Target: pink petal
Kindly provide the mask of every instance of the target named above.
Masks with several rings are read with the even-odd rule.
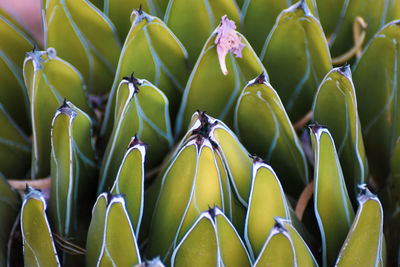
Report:
[[[217,45],[217,51],[221,69],[224,75],[227,75],[228,73],[226,66],[225,58],[228,52],[233,52],[235,56],[241,58],[242,56],[241,51],[245,45],[241,43],[241,38],[237,34],[235,30],[236,28],[234,21],[228,19],[226,15],[221,18],[221,22],[217,30],[217,36],[215,40],[215,44]]]

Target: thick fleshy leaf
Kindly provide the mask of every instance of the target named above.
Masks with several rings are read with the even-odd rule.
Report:
[[[290,1],[284,0],[246,0],[242,9],[242,13],[241,13],[243,20],[242,25],[243,31],[249,41],[258,55],[260,53],[267,37],[273,27],[278,16],[282,10],[288,7],[288,1],[290,4]]]
[[[129,219],[124,198],[120,195],[113,195],[108,203],[104,218],[104,226],[102,244],[99,258],[97,262],[97,266],[132,266],[141,263],[141,260],[137,243],[133,228]]]
[[[74,65],[82,74],[88,85],[88,89],[90,93],[101,94],[107,93],[112,83],[116,68],[120,51],[120,44],[113,25],[105,15],[91,3],[86,0],[48,0],[46,5],[45,26],[45,48],[52,47],[58,51],[60,57]]]
[[[32,161],[31,174],[32,178],[43,177],[47,176],[50,171],[50,150],[51,152],[50,132],[52,120],[57,109],[63,103],[63,99],[68,99],[81,109],[88,114],[93,114],[88,103],[86,89],[83,79],[79,72],[71,65],[56,56],[56,51],[51,48],[46,51],[35,51],[28,53],[24,63],[24,78],[30,101],[33,137],[32,148]]]
[[[241,90],[248,81],[261,73],[266,72],[261,62],[254,52],[247,40],[239,33],[232,28],[232,21],[227,21],[226,17],[223,17],[223,22],[211,35],[207,41],[192,72],[186,85],[176,123],[176,136],[180,135],[181,131],[189,125],[192,114],[197,110],[206,110],[208,114],[218,119],[223,120],[229,125],[233,126],[233,118],[234,106]],[[225,43],[231,43],[233,38],[238,47],[227,47]],[[230,27],[228,35],[224,36],[227,27]],[[220,43],[215,43],[220,39]]]
[[[159,9],[154,0],[146,0],[142,1],[138,0],[105,0],[104,7],[104,14],[112,21],[116,28],[119,38],[123,43],[131,27],[131,20],[132,10],[140,8],[147,13],[156,16],[162,17],[164,13]]]
[[[380,194],[380,198],[382,201],[382,205],[384,208],[384,215],[385,235],[388,246],[387,247],[387,266],[397,266],[400,262],[400,254],[398,253],[400,250],[400,228],[397,226],[400,225],[400,212],[398,212],[400,209],[400,139],[398,139],[393,150],[391,161],[391,172],[389,178],[388,176],[387,184],[384,189]]]
[[[33,42],[18,28],[5,18],[0,15],[0,35],[4,38],[0,45],[0,103],[8,114],[12,117],[15,122],[25,133],[29,133],[30,129],[28,96],[27,95],[22,75],[22,67],[26,52],[30,51],[34,46]]]
[[[223,165],[234,193],[235,197],[243,207],[247,207],[247,204],[250,190],[251,182],[252,161],[249,156],[249,153],[243,145],[241,144],[236,136],[222,121],[209,116],[204,112],[197,111],[192,115],[190,127],[188,131],[182,140],[181,144],[192,138],[198,134],[204,135],[212,141],[215,150]],[[231,218],[233,222],[236,219]]]
[[[340,13],[337,13],[338,7],[334,10],[330,10],[330,5],[328,8],[335,16],[339,16],[339,18],[336,22],[336,26],[333,32],[326,32],[330,34],[329,43],[330,50],[333,57],[339,56],[352,48],[353,44],[353,25],[354,21],[357,16],[363,18],[367,24],[366,31],[366,38],[364,42],[366,45],[374,35],[385,23],[386,9],[389,8],[389,1],[385,0],[376,0],[367,2],[363,0],[354,0],[350,1],[345,1],[342,6]]]
[[[207,0],[203,1],[193,0],[170,0],[165,15],[165,23],[177,36],[182,42],[188,51],[189,55],[189,64],[194,65],[201,51],[204,44],[212,32],[218,25],[220,19],[223,15],[227,15],[231,19],[238,25],[240,24],[239,10],[234,0]]]
[[[321,83],[316,94],[313,106],[313,121],[325,126],[329,129],[335,142],[340,161],[350,198],[355,205],[357,186],[366,182],[368,175],[368,169],[361,129],[357,108],[357,101],[350,68],[348,65],[339,68],[335,68],[329,72]]]
[[[105,218],[106,210],[111,198],[111,194],[107,193],[101,193],[98,197],[96,202],[93,207],[91,221],[88,229],[86,247],[87,250],[86,255],[86,262],[87,266],[96,266],[98,258],[99,258],[102,247],[104,231]]]
[[[353,76],[354,83],[357,94],[359,115],[364,137],[366,153],[369,160],[370,171],[375,182],[378,186],[383,186],[390,171],[390,159],[394,145],[400,134],[400,109],[397,95],[400,88],[400,73],[399,69],[400,61],[400,49],[399,45],[400,39],[400,21],[395,21],[390,23],[378,32],[368,45],[354,69]]]
[[[146,152],[146,145],[135,137],[131,141],[125,154],[118,172],[113,186],[111,190],[111,194],[121,194],[125,196],[126,206],[132,226],[135,232],[136,237],[138,237],[140,224],[141,222],[143,210],[144,188],[144,167]]]
[[[291,238],[288,232],[280,223],[276,223],[269,234],[265,242],[259,255],[254,264],[254,267],[265,266],[275,266],[279,267],[292,266],[297,266],[296,255],[295,249],[294,249]]]
[[[132,16],[135,16],[129,33],[126,39],[120,56],[117,70],[113,84],[109,95],[103,123],[101,131],[101,135],[106,139],[110,136],[114,121],[114,117],[115,101],[119,84],[123,77],[128,76],[134,71],[136,77],[140,77],[147,80],[152,83],[163,91],[171,104],[171,117],[175,118],[179,103],[189,72],[187,66],[187,52],[177,38],[159,18],[151,16],[139,10],[135,10]]]
[[[378,198],[368,190],[367,185],[361,186],[362,190],[358,198],[359,204],[358,210],[353,223],[337,259],[336,266],[382,266],[380,263],[385,260],[382,257],[382,243],[385,242],[383,235],[383,208]]]
[[[159,255],[164,262],[168,262],[174,249],[185,233],[189,229],[200,213],[215,205],[224,209],[223,204],[223,197],[220,174],[213,150],[212,145],[208,139],[199,135],[189,141],[180,147],[179,151],[174,155],[165,172],[161,177],[161,188],[154,211],[150,232],[148,255],[153,256]]]
[[[25,266],[30,266],[34,267],[47,266],[51,267],[60,265],[55,247],[53,241],[52,233],[45,213],[46,207],[46,203],[43,195],[41,192],[28,187],[24,199],[22,206],[20,218],[21,229],[23,241],[24,259]]]
[[[275,220],[275,224],[265,242],[263,246],[262,250],[253,266],[300,266],[304,267],[308,266],[313,267],[318,265],[309,248],[302,238],[293,226],[290,221],[282,218],[276,217]]]
[[[50,219],[54,225],[58,235],[77,244],[83,245],[86,240],[86,231],[89,221],[85,219],[92,206],[92,200],[95,196],[96,172],[96,166],[94,149],[94,145],[92,141],[92,123],[89,117],[70,102],[65,102],[62,106],[58,108],[52,122],[51,139],[52,148],[51,151],[51,187],[49,204],[50,212]]]
[[[1,213],[0,220],[0,266],[6,266],[7,256],[7,248],[9,240],[11,237],[12,228],[16,221],[18,214],[20,206],[20,201],[18,196],[16,192],[11,188],[6,179],[0,175],[0,215]]]
[[[155,167],[162,159],[172,146],[173,140],[169,114],[169,104],[168,100],[162,91],[146,80],[139,80],[132,76],[129,78],[125,78],[121,81],[116,98],[115,112],[114,117],[114,127],[106,149],[100,171],[100,182],[98,190],[99,193],[111,187],[117,174],[127,148],[132,136],[135,135],[141,140],[149,145],[149,153],[146,162],[146,167]]]
[[[354,213],[347,191],[345,182],[335,147],[335,144],[329,131],[325,128],[314,125],[309,127],[314,151],[315,164],[314,165],[314,209],[321,235],[322,243],[322,262],[324,267],[333,265],[339,252],[340,248],[353,221]]]
[[[235,128],[243,143],[251,152],[263,158],[274,168],[284,187],[286,192],[297,197],[308,182],[308,168],[305,155],[298,137],[276,91],[272,87],[265,79],[265,76],[262,74],[255,79],[249,82],[240,95],[235,110]]]
[[[245,238],[249,251],[253,258],[256,258],[262,248],[265,241],[275,224],[274,217],[280,217],[290,219],[288,203],[286,202],[286,198],[281,185],[273,169],[265,163],[263,163],[261,159],[255,158],[253,163],[252,182],[245,225]]]
[[[26,176],[30,166],[31,146],[32,146],[30,140],[14,121],[4,108],[0,102],[0,123],[1,127],[0,136],[0,176],[11,178],[23,178]]]
[[[343,21],[343,15],[344,15],[343,11],[346,10],[349,1],[345,0],[320,0],[317,7],[319,15],[319,19],[322,26],[325,34],[329,37],[335,30],[339,26],[340,26]],[[353,39],[348,39],[351,40]]]
[[[171,260],[171,266],[250,266],[250,260],[243,243],[240,238],[235,229],[228,219],[219,208],[215,207],[203,212],[202,212],[182,239],[174,251]]]
[[[400,1],[398,0],[389,0],[387,3],[386,8],[385,21],[386,23],[391,21],[400,19]]]
[[[318,265],[314,257],[309,248],[301,236],[297,231],[290,221],[284,220],[280,218],[276,218],[275,221],[276,220],[282,224],[288,232],[291,238],[293,246],[295,250],[296,254],[296,258],[298,266],[306,267],[307,266],[314,267],[318,266]]]
[[[311,108],[312,102],[318,86],[326,74],[331,68],[331,60],[327,43],[320,24],[311,13],[308,8],[305,1],[300,1],[282,12],[279,16],[274,27],[269,35],[260,57],[264,65],[269,71],[270,83],[277,91],[292,121],[296,121],[303,117]]]

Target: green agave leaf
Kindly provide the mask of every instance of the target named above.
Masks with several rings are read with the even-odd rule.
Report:
[[[366,182],[368,175],[368,169],[361,129],[357,108],[357,101],[350,68],[348,64],[347,66],[335,68],[328,73],[320,85],[314,100],[313,109],[313,121],[325,126],[329,129],[335,142],[346,184],[351,200],[355,203],[356,197],[357,185],[361,184]]]
[[[143,212],[144,188],[144,166],[146,154],[146,145],[135,137],[131,141],[125,154],[118,172],[113,186],[111,190],[111,194],[120,194],[124,195],[128,213],[137,239],[139,234],[139,230]]]
[[[326,34],[330,34],[329,43],[330,50],[333,57],[339,56],[352,48],[353,44],[353,24],[356,17],[358,16],[363,18],[367,24],[365,44],[369,42],[369,41],[374,35],[385,23],[385,13],[388,7],[389,1],[385,0],[377,0],[368,2],[361,0],[354,0],[350,1],[345,1],[339,14],[335,12],[336,16],[340,16],[336,22],[336,26],[333,32]]]
[[[253,266],[255,267],[260,266],[297,266],[296,254],[294,246],[290,236],[288,232],[280,223],[276,223],[272,229],[264,244],[260,253]]]
[[[235,197],[241,206],[247,207],[251,183],[252,161],[249,156],[249,153],[243,145],[239,141],[235,134],[222,121],[209,116],[204,112],[198,111],[192,115],[191,123],[188,131],[182,140],[181,145],[195,135],[200,134],[207,137],[211,140],[217,155],[224,167],[226,174],[229,178],[228,184],[230,184]],[[232,222],[236,220],[231,217]]]
[[[203,1],[191,0],[170,0],[165,15],[165,23],[177,36],[182,42],[189,52],[189,63],[193,66],[197,59],[202,49],[204,44],[214,29],[217,27],[221,17],[225,15],[232,19],[236,24],[240,25],[239,9],[234,0],[207,0]]]
[[[232,224],[229,220],[219,208],[215,207],[203,212],[202,212],[182,239],[174,251],[171,261],[171,266],[250,266],[250,260],[244,245]]]
[[[316,261],[307,245],[293,226],[289,220],[288,220],[277,217],[275,219],[275,224],[271,230],[254,265],[255,266],[318,266]]]
[[[260,53],[265,42],[266,37],[269,33],[273,27],[278,16],[282,10],[288,7],[288,1],[290,4],[290,1],[284,0],[245,0],[244,3],[241,14],[242,18],[242,28],[244,33],[258,55]]]
[[[24,259],[25,266],[50,266],[48,267],[57,266],[61,266],[58,259],[57,253],[53,241],[52,233],[45,213],[46,207],[46,202],[43,195],[40,191],[27,187],[27,193],[25,194],[21,210],[20,221],[23,241]]]
[[[108,203],[104,218],[104,227],[102,243],[99,258],[97,262],[97,266],[132,266],[141,263],[141,260],[137,243],[133,228],[129,219],[124,198],[120,195],[113,195]]]
[[[366,185],[359,186],[362,190],[358,198],[359,204],[358,210],[353,223],[337,259],[336,266],[353,266],[357,265],[362,266],[382,266],[383,259],[382,256],[382,250],[383,242],[385,242],[383,235],[383,208],[378,198],[368,190]]]
[[[314,152],[315,163],[314,166],[314,209],[321,234],[322,242],[322,262],[324,267],[333,265],[339,252],[340,248],[353,221],[354,213],[347,191],[346,186],[333,139],[328,129],[315,125],[311,125],[310,131]]]
[[[298,266],[318,266],[318,265],[314,257],[309,248],[301,236],[297,231],[290,221],[281,219],[282,218],[275,218],[275,220],[281,223],[288,232],[291,238],[296,254],[296,259]]]
[[[394,147],[391,160],[391,171],[390,175],[387,180],[387,184],[384,189],[384,191],[380,193],[380,197],[382,201],[382,205],[384,208],[384,214],[385,236],[388,244],[387,249],[388,256],[387,257],[388,262],[386,266],[397,266],[400,262],[400,256],[398,252],[400,251],[400,230],[398,226],[400,223],[400,213],[398,212],[400,209],[400,138],[398,138]],[[383,241],[383,245],[385,244]]]
[[[136,134],[139,139],[149,145],[149,156],[146,161],[146,167],[154,167],[158,164],[173,145],[173,140],[169,114],[169,104],[168,100],[162,91],[146,80],[137,79],[132,76],[123,79],[119,86],[116,98],[116,106],[114,118],[114,127],[106,149],[100,171],[100,182],[98,192],[103,191],[111,186],[117,174],[132,135]]]
[[[167,168],[160,178],[161,182],[160,192],[154,210],[150,231],[148,254],[150,256],[155,256],[159,255],[164,262],[169,262],[173,250],[186,232],[190,227],[202,211],[207,210],[209,206],[220,206],[224,211],[223,200],[224,202],[221,184],[221,178],[211,142],[206,138],[200,135],[197,135],[182,146],[174,156]]]
[[[105,0],[104,7],[104,13],[113,23],[116,27],[116,30],[120,39],[122,42],[126,38],[129,31],[131,27],[131,15],[133,10],[136,9],[142,8],[142,10],[149,14],[156,16],[162,17],[164,13],[158,7],[154,0],[146,0],[142,1],[136,0]]]
[[[14,121],[11,117],[0,102],[0,123],[1,127],[0,136],[0,176],[12,178],[24,178],[28,171],[30,166],[31,146],[32,146],[30,140]]]
[[[65,102],[62,106],[58,108],[52,121],[51,138],[51,182],[49,206],[50,210],[50,218],[54,225],[58,235],[77,244],[83,245],[86,239],[86,230],[89,222],[85,220],[86,216],[92,205],[92,200],[95,195],[96,171],[96,166],[94,148],[91,131],[92,125],[91,119],[82,111],[76,107],[70,102]]]
[[[385,21],[386,23],[391,21],[400,19],[400,1],[398,0],[389,0],[385,7],[386,8]]]
[[[28,38],[24,32],[4,17],[0,14],[0,36],[4,37],[4,41],[0,43],[0,103],[17,124],[25,133],[29,133],[30,129],[28,98],[22,75],[22,67],[26,53],[34,47],[33,42]]]
[[[86,263],[89,267],[93,266],[97,266],[97,261],[100,255],[100,252],[102,248],[103,237],[104,233],[105,217],[107,207],[111,199],[111,194],[107,193],[101,193],[98,197],[95,203],[92,211],[92,215],[90,223],[87,234],[86,249],[87,249],[86,256]]]
[[[171,116],[175,118],[176,113],[184,86],[189,74],[187,66],[187,52],[177,38],[159,18],[151,16],[139,10],[134,10],[133,14],[135,17],[125,42],[120,56],[117,70],[113,84],[109,96],[102,126],[101,134],[106,141],[111,133],[114,121],[113,116],[118,86],[123,77],[128,76],[134,71],[136,76],[148,80],[163,91],[169,100],[171,107]]]
[[[18,196],[10,186],[5,178],[0,175],[0,215],[1,213],[0,222],[0,266],[6,266],[7,256],[7,248],[8,244],[14,223],[16,222],[19,211],[20,205],[20,200]]]
[[[319,84],[327,73],[331,68],[331,60],[327,43],[321,26],[316,18],[312,15],[307,6],[305,1],[300,1],[282,12],[279,16],[264,46],[260,57],[263,63],[269,69],[270,83],[276,89],[292,121],[297,121],[310,111],[313,99]]]
[[[353,78],[358,100],[358,109],[364,137],[366,153],[369,160],[370,171],[375,182],[378,186],[382,186],[390,172],[390,160],[393,148],[396,141],[400,135],[399,121],[400,117],[400,110],[397,95],[400,88],[400,71],[398,71],[400,60],[399,54],[400,50],[398,43],[400,42],[400,21],[395,21],[388,24],[378,32],[368,45],[355,67],[353,73]]]
[[[253,259],[259,255],[264,243],[275,223],[274,218],[278,216],[283,218],[290,219],[288,204],[282,187],[273,169],[259,158],[254,158],[252,174],[252,182],[250,192],[248,208],[246,216],[244,237],[250,253]]]
[[[254,52],[247,40],[239,33],[235,31],[233,21],[231,21],[224,16],[221,23],[208,39],[187,82],[176,122],[175,133],[178,137],[182,130],[186,128],[189,124],[193,113],[197,110],[207,110],[208,114],[218,119],[226,121],[229,125],[233,125],[233,121],[234,105],[241,90],[248,81],[263,72],[266,72],[261,62]],[[228,49],[226,43],[234,44],[235,46]],[[236,56],[228,52],[233,50]]]
[[[58,52],[60,57],[69,62],[79,69],[88,85],[89,92],[96,94],[106,94],[111,86],[120,53],[120,44],[113,25],[105,15],[87,0],[48,0],[46,5],[45,26],[44,30],[46,47],[54,47]]]
[[[50,139],[50,132],[52,120],[56,109],[61,106],[65,98],[71,101],[79,108],[88,114],[92,114],[87,98],[86,88],[82,77],[78,71],[71,65],[56,56],[56,51],[51,48],[46,51],[35,51],[28,53],[24,63],[24,78],[30,101],[33,138],[32,147],[32,163],[31,174],[32,178],[44,177],[48,175],[50,171],[50,152],[51,148]]]
[[[350,1],[344,0],[319,0],[317,8],[318,8],[319,18],[321,24],[326,35],[326,36],[330,36],[337,28],[341,26],[341,23],[343,23],[344,13],[349,4]],[[347,40],[349,41],[353,39],[352,38]]]
[[[300,142],[277,93],[265,79],[265,75],[262,74],[255,79],[249,82],[240,95],[235,110],[235,125],[236,131],[244,144],[251,152],[265,159],[273,167],[277,174],[281,179],[286,192],[297,197],[301,192],[302,188],[308,183],[308,168],[305,155],[301,146]]]

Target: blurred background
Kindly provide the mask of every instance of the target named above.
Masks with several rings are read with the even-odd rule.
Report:
[[[41,0],[0,0],[0,8],[7,12],[9,14],[31,33],[33,37],[37,40],[40,45],[43,45],[43,39],[41,17]]]

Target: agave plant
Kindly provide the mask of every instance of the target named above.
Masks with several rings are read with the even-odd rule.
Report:
[[[0,266],[341,266],[397,266],[400,262],[400,104],[397,93],[400,89],[400,1],[367,0],[335,1],[208,0],[204,1],[44,0],[42,4],[43,42],[36,40],[10,14],[0,11],[0,63]]]

